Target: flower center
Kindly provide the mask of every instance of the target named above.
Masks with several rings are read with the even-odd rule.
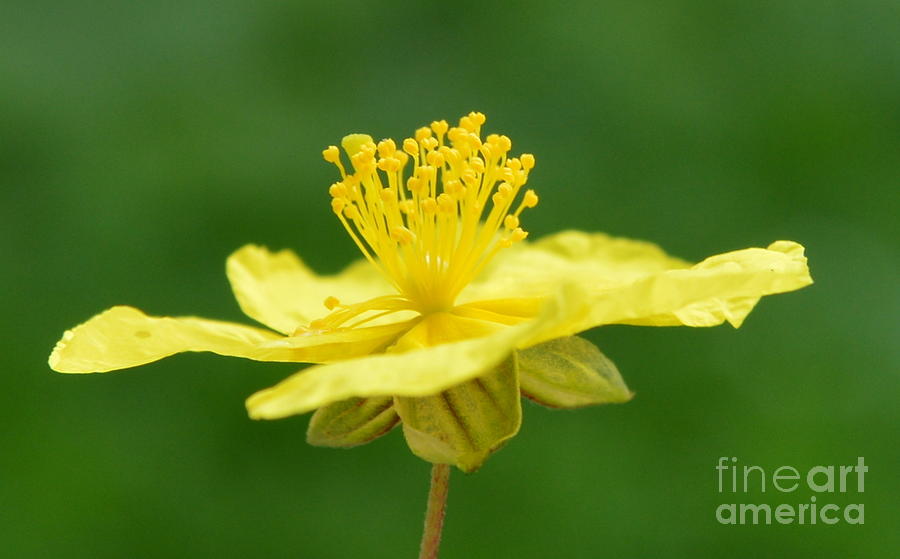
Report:
[[[414,138],[404,139],[399,150],[394,140],[386,139],[376,144],[369,135],[355,134],[343,137],[342,146],[352,166],[353,173],[346,172],[338,147],[332,145],[323,151],[324,158],[338,167],[343,180],[331,185],[332,209],[366,258],[381,271],[413,308],[423,314],[449,310],[464,287],[475,278],[498,251],[524,239],[528,234],[519,226],[519,216],[523,210],[537,205],[538,197],[532,189],[519,194],[536,162],[532,154],[508,157],[512,142],[504,135],[490,134],[482,141],[479,132],[486,116],[474,112],[461,118],[457,127],[450,128],[446,121],[436,121],[417,130]]]

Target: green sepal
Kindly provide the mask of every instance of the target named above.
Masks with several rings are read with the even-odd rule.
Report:
[[[576,408],[590,405],[628,402],[634,395],[626,386],[616,366],[591,342],[576,336],[551,340],[518,352],[519,375],[522,394],[540,404],[554,408]]]
[[[415,398],[395,397],[395,406],[402,419],[403,429],[408,445],[414,454],[429,462],[453,464],[465,472],[472,472],[478,469],[490,455],[517,433],[521,424],[522,413],[515,356],[510,356],[491,373],[453,387],[434,396]]]
[[[371,398],[353,398],[328,405],[318,409],[311,417],[307,432],[307,443],[317,446],[349,448],[367,443],[387,433],[399,422],[399,417],[395,409],[392,397],[373,397]]]

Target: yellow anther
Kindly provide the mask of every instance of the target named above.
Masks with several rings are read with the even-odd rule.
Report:
[[[486,121],[486,116],[482,113],[472,111],[474,112],[470,112],[468,116],[476,126],[482,126]]]
[[[417,193],[425,186],[426,186],[422,179],[417,177],[410,177],[407,181],[406,187],[410,192]]]
[[[513,184],[519,188],[527,182],[527,172],[519,170],[514,172],[514,177]]]
[[[326,162],[335,163],[339,162],[340,156],[339,150],[336,146],[332,145],[327,147],[322,153],[323,157]]]
[[[352,204],[345,206],[343,212],[345,217],[352,220],[358,219],[360,216],[358,209]]]
[[[442,167],[444,164],[444,155],[438,151],[430,151],[426,157],[427,164],[437,167]]]
[[[481,146],[480,151],[486,160],[490,160],[493,159],[493,153],[494,151],[493,144],[490,143],[490,140]]]
[[[404,200],[398,203],[398,208],[402,213],[407,214],[412,214],[415,210],[415,204],[413,200]]]
[[[512,147],[512,143],[509,137],[503,135],[499,135],[499,140],[497,144],[500,149],[504,153],[508,152]]]
[[[380,170],[387,172],[394,172],[398,171],[401,167],[400,161],[393,157],[387,157],[379,160],[377,165]]]
[[[351,162],[356,169],[359,170],[367,169],[374,165],[374,159],[373,154],[366,150],[362,150],[351,156]]]
[[[398,161],[401,169],[405,166],[409,159],[409,156],[405,153],[401,151],[397,151],[393,154],[393,158]]]
[[[471,116],[465,116],[459,119],[459,127],[464,129],[469,132],[474,132],[476,129],[476,125]]]
[[[410,230],[405,227],[401,226],[396,226],[391,229],[390,234],[391,238],[397,242],[403,245],[410,244],[415,240],[415,236]]]
[[[420,142],[426,151],[432,150],[438,147],[439,143],[438,140],[432,137],[428,137],[421,140]]]
[[[509,248],[514,243],[519,242],[525,239],[528,235],[528,233],[520,228],[515,228],[508,237],[501,239],[498,244],[502,248]]]
[[[534,190],[528,189],[525,194],[522,203],[523,207],[528,208],[534,208],[538,204],[539,198]]]
[[[446,120],[442,120],[440,121],[435,121],[431,123],[431,128],[439,137],[444,135],[447,131],[449,126]]]
[[[453,127],[448,131],[447,135],[450,140],[454,143],[459,142],[468,132],[464,129],[460,127]]]
[[[440,152],[444,154],[446,162],[452,165],[456,165],[461,159],[461,154],[457,149],[451,148],[444,146]]]
[[[452,157],[452,148],[446,145],[441,145],[437,150],[444,159],[442,160],[447,163],[452,163],[449,158]]]
[[[478,173],[482,173],[485,169],[485,161],[478,157],[471,157],[469,160],[469,165],[474,171]]]
[[[430,180],[436,176],[436,171],[435,167],[425,165],[417,168],[417,174],[421,179],[426,180]]]
[[[510,195],[513,191],[513,187],[508,183],[503,181],[498,187],[497,192],[501,194],[505,197]]]
[[[466,140],[470,146],[472,150],[477,150],[481,147],[482,143],[481,139],[475,132],[468,134]]]
[[[522,163],[520,159],[514,157],[508,159],[506,165],[514,171],[519,171],[522,167]]]
[[[334,198],[345,198],[347,195],[347,190],[346,185],[340,182],[332,184],[329,188],[329,194]]]
[[[527,171],[531,170],[535,165],[535,159],[534,155],[526,153],[521,155],[520,158],[523,168]]]
[[[507,215],[504,220],[504,224],[505,228],[509,230],[513,230],[519,227],[519,219],[514,215]]]
[[[340,214],[343,210],[346,205],[346,200],[342,198],[332,198],[331,205],[332,209],[335,214]]]
[[[477,173],[471,168],[467,168],[462,172],[461,177],[464,183],[468,186],[473,186],[477,185],[478,181]]]
[[[514,179],[514,174],[513,170],[507,167],[500,168],[500,178],[511,183]]]
[[[430,128],[426,127],[422,127],[417,129],[415,133],[415,139],[421,143],[424,139],[432,137],[432,132]]]
[[[437,198],[438,206],[441,212],[446,213],[455,213],[456,209],[456,205],[453,199],[450,195],[446,193],[441,193]]]
[[[391,188],[385,188],[380,191],[380,196],[383,202],[389,202],[396,199],[396,192]]]
[[[426,197],[428,198],[423,199],[421,203],[421,207],[423,211],[427,214],[432,214],[436,213],[437,209],[437,203],[435,199],[431,197]]]
[[[419,146],[415,139],[408,138],[403,141],[403,151],[410,155],[414,157],[418,155],[419,151]]]
[[[340,302],[336,297],[332,296],[328,296],[323,303],[328,310],[332,310],[339,306],[340,306]]]
[[[362,151],[369,146],[374,147],[374,142],[371,136],[364,134],[351,134],[343,137],[341,144],[343,148],[348,155],[351,158]]]
[[[455,179],[451,179],[446,181],[444,185],[444,191],[454,197],[459,198],[460,192],[465,188],[460,181]]]
[[[383,139],[378,143],[377,148],[379,155],[383,158],[390,157],[396,150],[396,145],[393,139]]]

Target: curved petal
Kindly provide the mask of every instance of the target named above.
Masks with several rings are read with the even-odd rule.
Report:
[[[482,300],[539,297],[553,294],[561,283],[574,281],[593,290],[609,288],[668,270],[688,268],[690,263],[668,255],[657,246],[649,242],[613,237],[600,233],[592,233],[570,230],[551,235],[532,243],[522,242],[500,251],[480,277],[462,292],[459,302],[464,303]]]
[[[229,256],[226,265],[226,273],[238,303],[245,314],[271,328],[286,334],[292,334],[296,328],[328,313],[323,301],[328,297],[337,297],[342,303],[350,304],[364,301],[396,291],[383,278],[373,266],[365,261],[357,261],[338,274],[330,276],[318,276],[304,264],[296,254],[288,250],[282,250],[274,253],[263,247],[255,245],[246,245]]]
[[[667,256],[654,244],[570,231],[555,235],[526,247],[509,249],[509,254],[501,258],[485,277],[462,294],[468,302],[461,307],[474,316],[492,313],[512,319],[530,315],[541,299],[551,293],[556,282],[572,282],[586,293],[583,318],[570,323],[555,333],[557,337],[567,336],[604,324],[714,326],[726,321],[738,328],[762,296],[798,289],[812,283],[802,245],[789,241],[777,241],[766,249],[751,248],[713,256],[694,266]]]
[[[572,289],[564,289],[557,298],[551,299],[537,318],[519,325],[502,327],[485,336],[407,351],[403,353],[388,353],[312,367],[293,375],[276,385],[253,394],[246,402],[251,417],[259,419],[273,419],[306,412],[330,403],[354,397],[393,396],[421,397],[436,394],[450,387],[480,376],[492,370],[508,356],[514,348],[546,339],[545,332],[557,331],[563,324],[579,319],[584,307],[573,302],[583,300],[583,295]]]
[[[405,321],[376,326],[332,330],[328,331],[311,331],[288,337],[279,336],[277,340],[261,343],[259,349],[267,349],[288,351],[295,357],[289,361],[312,363],[325,363],[359,357],[382,351],[395,342],[398,338],[417,324],[418,318]]]
[[[306,362],[321,362],[339,358],[356,357],[378,350],[391,343],[408,325],[395,325],[319,333],[287,338],[273,332],[254,327],[231,323],[190,317],[177,318],[148,316],[136,308],[117,305],[65,333],[49,357],[50,367],[58,372],[71,373],[105,372],[149,363],[180,352],[201,351],[265,361]]]
[[[657,326],[683,325],[697,327],[715,326],[726,321],[738,328],[761,296],[796,290],[812,283],[802,245],[788,241],[777,241],[766,249],[750,248],[713,256],[688,269],[666,271],[611,289],[590,291],[584,303],[586,312],[582,318],[566,325],[567,335],[605,324],[623,324]]]

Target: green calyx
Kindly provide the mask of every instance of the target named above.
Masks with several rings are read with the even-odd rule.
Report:
[[[404,434],[412,453],[429,462],[454,465],[465,472],[472,472],[480,468],[490,455],[518,433],[522,420],[521,395],[552,408],[577,408],[591,405],[628,402],[633,396],[616,367],[592,342],[574,336],[552,340],[514,353],[491,372],[431,396],[421,397],[390,397],[352,398],[317,409],[310,422],[306,438],[311,445],[333,447],[351,447],[367,443],[388,432],[401,422]]]
[[[396,398],[396,407],[402,419],[404,435],[413,453],[429,462],[453,464],[465,472],[472,472],[478,469],[490,455],[518,432],[522,416],[515,357],[511,356],[491,373],[453,387],[436,395],[422,398]]]
[[[347,448],[365,444],[390,431],[399,421],[399,417],[393,406],[393,399],[389,397],[374,397],[372,398],[352,398],[320,408],[312,415],[307,432],[307,442],[316,446]]]
[[[628,402],[634,395],[626,386],[616,366],[591,342],[576,336],[552,340],[518,352],[518,370],[522,394],[540,404],[554,408],[577,408],[591,405]]]

